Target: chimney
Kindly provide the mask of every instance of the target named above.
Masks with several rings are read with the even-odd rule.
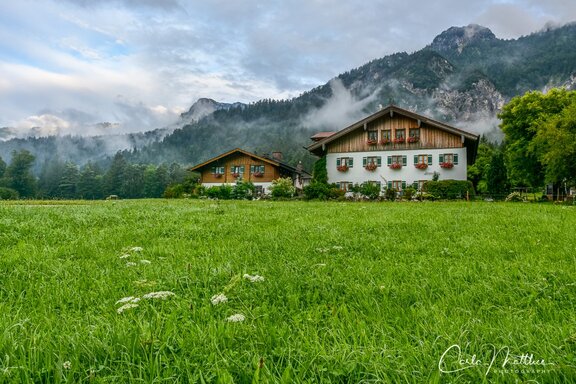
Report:
[[[299,161],[296,167],[296,170],[299,174],[302,173],[303,169],[303,165],[301,161]]]
[[[272,159],[276,160],[277,161],[282,161],[282,152],[277,151],[273,151],[275,152],[272,152]]]

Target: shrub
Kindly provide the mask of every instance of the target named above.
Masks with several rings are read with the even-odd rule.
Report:
[[[527,200],[523,197],[521,195],[519,192],[512,192],[506,197],[505,201],[508,202],[522,202]]]
[[[473,185],[470,181],[460,180],[442,180],[438,181],[427,181],[423,186],[423,191],[433,195],[441,199],[465,199],[468,193],[470,198],[474,198],[474,190]]]
[[[20,197],[19,196],[18,192],[15,190],[10,188],[0,187],[0,200],[16,200]]]
[[[415,195],[416,191],[413,187],[409,187],[403,190],[403,197],[407,200],[409,201],[412,200],[413,196]]]
[[[321,200],[334,199],[341,199],[344,195],[344,191],[340,190],[335,184],[329,184],[317,182],[313,181],[309,186],[304,187],[304,197],[308,200],[317,199]]]
[[[277,198],[291,198],[294,194],[296,190],[294,186],[293,187],[293,182],[291,178],[287,177],[285,178],[281,178],[272,181],[272,185],[270,188],[272,197]]]
[[[379,185],[370,183],[363,183],[360,188],[359,191],[361,194],[371,200],[373,200],[377,199],[380,195],[381,189]]]
[[[397,190],[393,188],[387,188],[385,192],[385,197],[386,199],[391,201],[395,201],[397,196]]]
[[[184,193],[184,186],[181,184],[172,184],[167,187],[163,194],[164,199],[165,198],[182,198]]]
[[[205,195],[210,198],[216,199],[220,199],[224,200],[231,199],[232,195],[232,187],[228,185],[219,185],[221,186],[216,186],[210,187],[205,190]]]
[[[238,181],[232,190],[231,195],[231,199],[242,200],[252,200],[255,188],[251,182]]]

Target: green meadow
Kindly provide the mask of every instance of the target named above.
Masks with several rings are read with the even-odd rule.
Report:
[[[0,383],[259,383],[457,383],[576,382],[576,207],[520,203],[352,203],[178,200],[100,201],[96,202],[0,202]]]

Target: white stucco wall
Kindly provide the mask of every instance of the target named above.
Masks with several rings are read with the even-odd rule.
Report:
[[[359,152],[331,153],[327,154],[327,170],[329,183],[348,182],[361,184],[367,181],[380,181],[385,188],[387,182],[397,180],[406,181],[407,185],[411,184],[416,181],[425,180],[432,180],[434,171],[440,174],[439,180],[451,179],[456,180],[467,180],[467,165],[466,148],[446,148],[444,149],[424,149],[389,151],[381,151]],[[450,153],[458,154],[458,164],[450,169],[440,168],[439,155]],[[387,156],[402,155],[407,156],[407,165],[398,170],[392,169],[387,165]],[[414,165],[413,155],[422,155],[425,154],[432,154],[432,165],[429,165],[427,169],[423,170],[417,169]],[[383,164],[374,171],[368,171],[363,166],[363,157],[371,157],[374,156],[381,156]],[[355,165],[346,172],[341,172],[337,170],[336,159],[342,157],[352,157]]]

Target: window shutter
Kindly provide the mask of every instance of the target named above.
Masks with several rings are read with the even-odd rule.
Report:
[[[261,168],[261,172],[264,173],[265,171],[265,165],[262,165]]]
[[[240,166],[240,173],[244,173],[245,169],[245,166],[241,165],[243,166]]]
[[[456,166],[458,163],[458,154],[453,154],[453,162]]]
[[[392,160],[391,156],[387,156],[387,165],[391,166],[390,165],[392,164]]]
[[[381,167],[382,163],[382,159],[379,155],[377,158],[377,166],[380,167]]]
[[[392,189],[392,181],[388,181],[387,186],[389,189]]]
[[[444,156],[445,155],[441,154],[439,156],[439,162],[442,163],[444,162]]]
[[[407,157],[408,156],[404,155],[402,157],[402,164],[403,166],[407,166]]]
[[[406,181],[402,181],[402,188],[403,190],[406,189]]]
[[[254,165],[250,165],[250,172],[251,174],[255,172],[254,168],[256,167]]]
[[[348,158],[348,164],[349,168],[352,168],[353,166],[353,158]]]
[[[432,155],[428,155],[428,160],[427,158],[428,162],[428,165],[432,165]]]
[[[367,163],[367,157],[363,157],[363,166],[366,167]]]
[[[414,155],[414,164],[418,164],[418,155]]]
[[[418,181],[414,181],[412,185],[413,188],[417,190],[418,190]]]
[[[337,157],[336,162],[337,167],[340,167],[341,165],[341,160],[342,159],[338,158]]]

